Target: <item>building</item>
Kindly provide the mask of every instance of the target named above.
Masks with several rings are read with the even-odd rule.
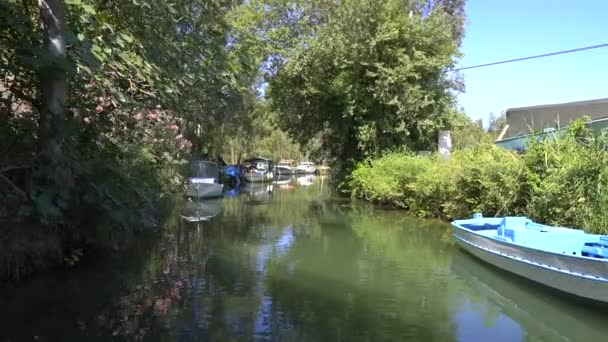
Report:
[[[566,103],[543,105],[508,109],[506,112],[506,126],[496,143],[497,145],[508,149],[523,150],[524,146],[525,138],[532,133],[542,132],[546,133],[558,131],[568,126],[572,121],[585,116],[592,118],[591,127],[595,130],[601,130],[608,125],[608,98],[573,102]]]

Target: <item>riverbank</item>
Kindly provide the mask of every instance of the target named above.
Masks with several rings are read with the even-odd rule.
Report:
[[[389,153],[380,158],[359,164],[346,182],[352,197],[405,209],[420,217],[431,217],[449,220],[471,216],[473,212],[482,212],[485,216],[523,215],[544,223],[583,229],[595,233],[608,233],[608,153],[604,150],[605,138],[592,136],[582,121],[571,125],[567,133],[558,139],[532,142],[526,152],[520,155],[488,144],[483,144],[453,152],[449,160],[442,160],[438,155],[420,156],[405,152]]]

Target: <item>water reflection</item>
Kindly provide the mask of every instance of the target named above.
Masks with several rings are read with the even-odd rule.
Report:
[[[216,199],[211,199],[189,200],[184,204],[181,210],[180,216],[185,220],[191,222],[197,222],[208,221],[220,214],[221,214],[224,208],[224,200],[220,198]]]
[[[291,184],[293,181],[293,176],[291,175],[280,175],[280,174],[276,176],[274,182],[272,183],[280,185]]]
[[[375,341],[380,340],[413,341],[542,340],[561,341],[604,340],[608,331],[602,324],[607,317],[549,296],[542,291],[483,266],[449,244],[449,234],[444,224],[410,218],[399,211],[383,211],[333,198],[324,177],[314,177],[312,184],[302,186],[295,177],[285,184],[249,184],[239,190],[240,195],[217,200],[186,203],[168,224],[162,236],[142,239],[129,253],[84,267],[79,271],[49,276],[0,292],[0,320],[3,324],[0,340],[77,341],[138,340],[161,341]]]
[[[315,176],[313,175],[306,175],[304,176],[299,176],[297,177],[297,181],[298,185],[303,186],[309,186],[313,185],[315,180]]]
[[[274,184],[270,183],[245,183],[241,189],[241,193],[248,199],[248,203],[252,204],[267,203],[271,198],[273,194],[274,188]]]
[[[466,294],[456,306],[455,316],[460,319],[462,338],[481,340],[486,335],[494,333],[498,330],[507,331],[502,335],[503,341],[523,341],[525,335],[534,336],[539,340],[557,341],[605,340],[608,330],[605,324],[606,316],[593,308],[582,310],[583,304],[574,302],[542,287],[528,281],[495,269],[490,266],[480,262],[464,252],[458,251],[452,256],[452,271],[461,282],[456,292]],[[470,326],[481,325],[475,322],[485,322],[486,328],[471,329]],[[503,329],[506,324],[511,329]]]

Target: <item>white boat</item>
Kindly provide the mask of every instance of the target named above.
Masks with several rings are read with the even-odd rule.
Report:
[[[268,182],[274,180],[273,167],[273,163],[271,160],[264,158],[252,158],[243,162],[246,164],[245,171],[243,174],[243,178],[248,182]]]
[[[597,302],[608,303],[608,236],[588,234],[581,230],[538,224],[524,217],[484,218],[479,214],[475,214],[473,219],[463,220],[456,220],[451,223],[453,235],[457,244],[463,249],[482,260],[499,268],[560,291],[582,298]]]
[[[282,160],[274,167],[275,174],[280,175],[291,175],[295,173],[295,167],[292,166],[293,162],[294,161],[288,160]]]
[[[218,164],[212,161],[200,160],[191,161],[191,166],[192,176],[187,179],[186,197],[195,198],[210,198],[221,197],[223,194],[223,185],[219,183],[219,169]]]
[[[273,177],[273,173],[264,171],[257,170],[253,169],[255,170],[248,170],[244,172],[243,176],[247,182],[263,182],[272,181]]]
[[[300,174],[313,174],[317,171],[315,166],[314,163],[310,162],[300,162],[300,164],[296,167],[295,172],[295,173]]]

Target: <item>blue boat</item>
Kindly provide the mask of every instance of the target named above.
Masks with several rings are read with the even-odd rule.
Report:
[[[597,302],[608,303],[608,236],[588,234],[581,230],[543,225],[524,217],[484,218],[481,214],[475,213],[472,219],[456,220],[451,223],[453,236],[459,246],[476,257],[494,266],[544,285],[572,295]]]
[[[225,165],[221,170],[221,178],[224,184],[233,186],[237,186],[241,183],[242,173],[241,167],[238,165]]]

